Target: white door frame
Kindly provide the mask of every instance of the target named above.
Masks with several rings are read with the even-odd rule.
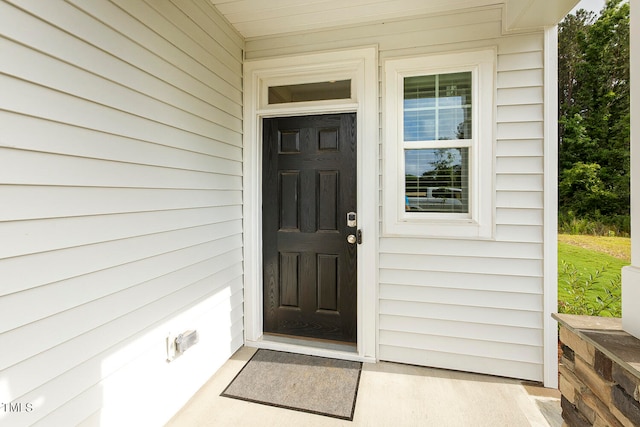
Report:
[[[243,194],[245,345],[354,360],[372,361],[376,360],[378,265],[378,155],[379,151],[378,98],[378,67],[376,46],[357,49],[247,61],[244,65],[244,112]],[[341,112],[355,112],[357,116],[357,160],[358,180],[357,191],[358,227],[363,233],[363,243],[358,246],[357,287],[357,353],[328,348],[322,348],[271,341],[263,337],[262,260],[262,118]],[[331,81],[351,79],[351,99],[291,103],[268,105],[268,86]]]

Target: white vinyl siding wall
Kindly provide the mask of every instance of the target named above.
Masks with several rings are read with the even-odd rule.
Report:
[[[34,410],[17,414],[0,412],[0,424],[19,425],[161,425],[169,419],[243,342],[242,239],[242,39],[206,0],[134,1],[124,0],[0,1],[0,350],[0,402],[31,403]],[[166,337],[197,328],[201,342],[170,364],[166,362]]]
[[[251,39],[246,40],[246,57],[250,59],[374,45],[378,46],[381,66],[384,59],[497,47],[496,113],[494,182],[495,194],[495,236],[489,240],[379,237],[379,321],[378,359],[537,380],[543,379],[543,32],[514,35],[502,35],[502,9],[490,7],[437,16],[417,17],[408,21],[389,21],[375,25]],[[380,93],[384,94],[384,78],[380,67]],[[385,118],[381,112],[380,126],[385,127]],[[383,171],[381,155],[379,169]]]

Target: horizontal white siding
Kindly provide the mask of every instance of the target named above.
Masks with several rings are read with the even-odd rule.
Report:
[[[0,1],[0,275],[0,367],[0,402],[32,403],[34,411],[20,414],[0,413],[0,424],[19,425],[160,425],[168,420],[243,342],[242,235],[242,39],[206,0],[173,0],[151,2],[115,0]],[[201,342],[170,364],[166,362],[166,337],[197,328]]]
[[[501,8],[475,8],[463,13],[417,17],[409,20],[321,32],[247,39],[246,54],[248,59],[372,45],[378,45],[381,70],[384,59],[404,56],[478,49],[497,46],[495,161],[495,235],[493,240],[481,240],[381,237],[379,241],[379,359],[537,380],[543,380],[543,65],[543,33],[502,36]],[[381,111],[381,127],[385,125]],[[381,95],[384,90],[381,76]]]

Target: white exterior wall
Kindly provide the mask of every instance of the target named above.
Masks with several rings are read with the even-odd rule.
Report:
[[[21,412],[0,411],[0,425],[160,425],[168,420],[243,342],[242,247],[242,40],[206,0],[138,1],[134,0],[0,1],[0,350],[0,403],[23,404]],[[198,329],[201,341],[172,363],[166,361],[166,337],[189,329]]]
[[[378,359],[492,374],[542,381],[544,376],[543,333],[544,324],[543,277],[544,115],[543,100],[544,32],[502,36],[501,8],[482,8],[456,14],[416,18],[412,20],[349,28],[246,40],[246,57],[250,59],[374,45],[379,46],[380,66],[386,58],[497,47],[497,112],[494,176],[495,196],[495,237],[490,240],[479,240],[387,237],[379,235],[379,274]],[[382,68],[380,74],[380,93],[384,94]],[[380,125],[384,127],[384,113],[381,109]],[[381,157],[379,171],[383,172]]]

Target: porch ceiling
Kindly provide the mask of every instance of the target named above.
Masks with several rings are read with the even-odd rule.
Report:
[[[436,13],[448,13],[463,9],[495,5],[504,7],[505,15],[505,30],[513,30],[554,25],[558,22],[577,4],[579,0],[555,0],[551,3],[547,0],[268,0],[210,0],[216,7],[243,36],[247,38],[267,36],[300,31],[319,30],[346,25],[354,25],[400,19],[413,16]]]

